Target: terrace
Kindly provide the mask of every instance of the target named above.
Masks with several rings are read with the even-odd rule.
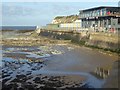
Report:
[[[91,18],[94,17],[92,18],[97,17],[104,17],[108,16],[119,17],[120,15],[120,7],[95,7],[97,8],[93,8],[84,10],[80,10],[79,17],[79,18],[83,19],[81,18]]]

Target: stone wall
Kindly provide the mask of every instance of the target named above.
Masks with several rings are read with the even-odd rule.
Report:
[[[118,41],[119,43],[118,39],[118,35],[116,34],[114,34],[110,33],[112,34],[108,33],[110,34],[106,33],[91,33],[89,39],[85,44],[87,45],[96,46],[102,48],[110,49],[114,50],[119,49],[119,44]]]
[[[50,31],[52,32],[48,31],[42,31],[40,34],[40,35],[50,37],[48,38],[60,39],[67,40],[71,40],[71,42],[76,43],[82,45],[84,45],[96,48],[101,48],[107,50],[116,51],[117,49],[117,52],[120,52],[120,46],[119,48],[120,44],[117,42],[119,42],[118,39],[119,39],[117,34],[108,33],[98,32],[79,32],[81,33],[74,32],[68,33],[58,32]]]

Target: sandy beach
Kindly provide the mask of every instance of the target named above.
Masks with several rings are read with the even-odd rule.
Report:
[[[69,43],[61,43],[59,39],[59,42],[39,44],[30,46],[31,45],[24,44],[20,45],[14,44],[16,45],[9,44],[7,46],[7,43],[3,46],[1,51],[2,55],[2,62],[1,60],[2,65],[0,69],[2,73],[2,75],[0,79],[2,83],[2,88],[5,89],[22,89],[24,88],[27,89],[33,88],[31,89],[50,88],[102,88],[104,85],[107,86],[106,82],[107,78],[104,79],[97,76],[93,74],[95,70],[98,67],[111,66],[115,63],[114,62],[118,60],[118,56],[117,55],[112,53],[90,48]],[[113,83],[117,83],[116,79]],[[9,39],[9,37],[8,36],[5,40]],[[15,37],[16,38],[16,36],[12,37],[14,38]],[[35,38],[37,37],[33,37],[31,38]],[[44,37],[43,40],[44,42]],[[45,39],[48,40],[50,39]],[[19,35],[17,37],[19,39],[18,37]]]

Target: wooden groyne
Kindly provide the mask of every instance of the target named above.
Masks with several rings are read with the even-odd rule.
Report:
[[[99,76],[99,77],[104,79],[108,77],[110,75],[110,71],[112,67],[110,64],[109,66],[99,67],[96,68],[94,72],[95,74],[95,75]]]

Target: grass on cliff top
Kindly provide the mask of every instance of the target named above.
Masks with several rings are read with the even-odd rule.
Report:
[[[78,15],[72,15],[68,16],[58,16],[53,19],[55,20],[59,23],[71,23],[78,19]]]

